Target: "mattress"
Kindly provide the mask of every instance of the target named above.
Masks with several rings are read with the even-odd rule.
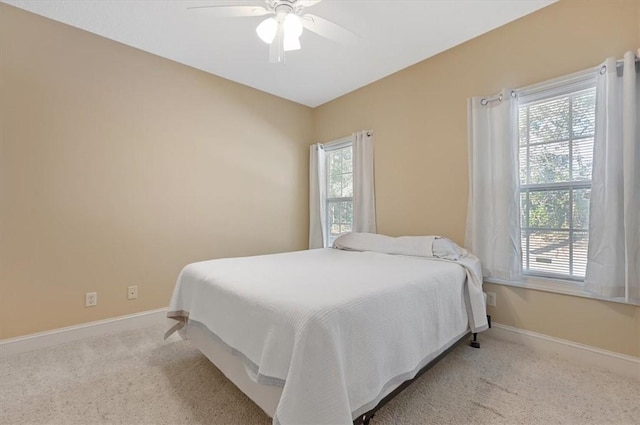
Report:
[[[356,417],[374,407],[381,398],[402,382],[413,377],[417,371],[469,329],[468,280],[464,267],[454,262],[369,252],[347,252],[331,248],[272,255],[207,261],[188,265],[179,276],[170,306],[170,314],[206,331],[207,337],[243,363],[245,375],[255,383],[281,389],[276,407],[258,404],[273,417],[274,424],[325,423],[350,423]]]
[[[241,358],[232,354],[226,347],[218,342],[205,327],[196,322],[190,322],[181,333],[182,337],[187,340],[200,351],[232,382],[270,417],[274,416],[278,404],[282,393],[282,387],[278,386],[263,385],[256,382],[250,377],[250,374]]]
[[[240,357],[235,356],[210,333],[207,328],[196,322],[190,322],[183,329],[180,334],[202,353],[237,387],[270,417],[274,416],[282,394],[282,387],[259,384],[251,378],[252,374]],[[427,356],[427,363],[434,359],[464,336],[467,332],[463,332],[459,337]],[[381,393],[379,399],[384,398],[403,383],[403,382],[396,382]]]

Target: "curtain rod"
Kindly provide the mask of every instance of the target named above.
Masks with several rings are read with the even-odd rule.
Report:
[[[329,142],[325,143],[318,142],[318,146],[319,145],[323,147],[328,147],[342,144],[346,144],[352,142],[355,135],[355,132],[354,134],[346,137]],[[366,135],[369,137],[373,136],[373,131],[366,131]]]
[[[541,89],[545,89],[557,83],[565,84],[569,82],[577,82],[594,77],[596,72],[600,72],[603,65],[599,65],[578,71],[568,75],[555,78],[516,89],[511,91],[511,97],[515,98],[520,93],[531,93]],[[487,98],[482,98],[480,102],[481,106],[486,106],[490,103],[495,102],[501,102],[503,99],[503,94],[501,93],[498,95]],[[616,60],[616,67],[619,68],[624,64],[624,59]],[[635,63],[640,62],[640,48],[639,51],[635,56]]]
[[[601,70],[602,64],[601,64],[563,76],[526,86],[516,89],[516,93],[535,91],[541,88],[545,88],[556,83],[562,82],[563,84],[572,81],[579,81],[583,79],[589,78]],[[619,67],[625,62],[621,59],[616,61],[616,66]],[[638,56],[639,53],[635,55],[635,61],[637,64],[640,60]]]
[[[616,65],[620,65],[624,63],[624,59],[621,59],[616,61]],[[635,55],[635,61],[636,63],[640,62],[640,57],[637,56],[639,55]],[[640,55],[640,52],[639,53]]]
[[[517,93],[526,92],[532,92],[559,83],[566,84],[571,82],[575,82],[591,78],[595,78],[595,74],[601,69],[601,65],[597,65],[568,75],[555,78],[523,87],[516,89]]]
[[[494,97],[486,98],[482,98],[479,103],[483,106],[487,106],[489,103],[497,101],[500,102],[503,100],[503,95],[501,92],[498,96]],[[513,89],[510,94],[512,98],[514,98],[518,95],[516,93]]]

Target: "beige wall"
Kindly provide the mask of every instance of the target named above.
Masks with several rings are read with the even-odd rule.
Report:
[[[376,189],[379,231],[391,235],[441,233],[463,243],[467,195],[466,97],[493,93],[505,86],[519,87],[598,64],[605,56],[617,56],[640,45],[640,0],[616,1],[566,0],[441,54],[323,106],[312,110],[34,15],[0,3],[0,339],[166,306],[177,274],[184,264],[201,259],[303,249],[307,239],[307,146],[314,140],[326,141],[348,135],[358,128],[373,128],[376,134]],[[498,307],[489,310],[497,322],[640,357],[640,307],[488,284],[487,289],[497,293]],[[98,307],[83,308],[83,296],[88,290],[100,293]],[[139,285],[139,300],[126,301],[126,286]]]
[[[312,109],[301,106],[0,3],[0,197],[0,339],[166,306],[181,266],[196,260],[302,249],[306,247],[308,222],[308,146],[312,141]],[[98,291],[98,307],[84,308],[84,293]],[[139,285],[139,299],[127,301],[126,286]]]
[[[444,234],[463,244],[467,201],[467,180],[466,99],[473,95],[490,95],[505,87],[520,87],[597,65],[608,56],[621,56],[624,51],[639,48],[640,0],[563,0],[546,8],[317,108],[314,115],[316,140],[326,141],[341,137],[361,128],[373,128],[376,136],[376,155],[375,170],[378,232],[394,235],[419,234]],[[631,306],[488,284],[488,289],[498,293],[498,308],[489,310],[497,322],[640,357],[640,308]]]
[[[525,289],[496,284],[485,284],[485,291],[496,292],[497,307],[489,307],[488,313],[492,315],[492,320],[504,324],[616,352],[640,357],[640,307],[631,305],[599,301],[598,300]]]

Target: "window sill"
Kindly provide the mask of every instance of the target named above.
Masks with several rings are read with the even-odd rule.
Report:
[[[509,286],[567,295],[604,301],[616,303],[640,306],[640,300],[626,300],[622,297],[618,298],[610,298],[602,297],[584,290],[581,283],[570,283],[566,281],[558,279],[538,277],[528,276],[524,276],[522,282],[516,282],[493,278],[483,278],[484,282]]]

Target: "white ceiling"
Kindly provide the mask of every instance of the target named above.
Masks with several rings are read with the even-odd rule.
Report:
[[[286,64],[273,64],[268,61],[268,46],[257,38],[255,28],[265,17],[217,18],[207,9],[187,9],[187,7],[220,4],[260,4],[260,1],[173,0],[0,0],[6,3],[172,60],[311,107],[320,105],[548,5],[556,0],[325,0],[306,10],[348,28],[359,36],[358,44],[340,45],[305,30],[301,38],[302,50],[286,53]]]

